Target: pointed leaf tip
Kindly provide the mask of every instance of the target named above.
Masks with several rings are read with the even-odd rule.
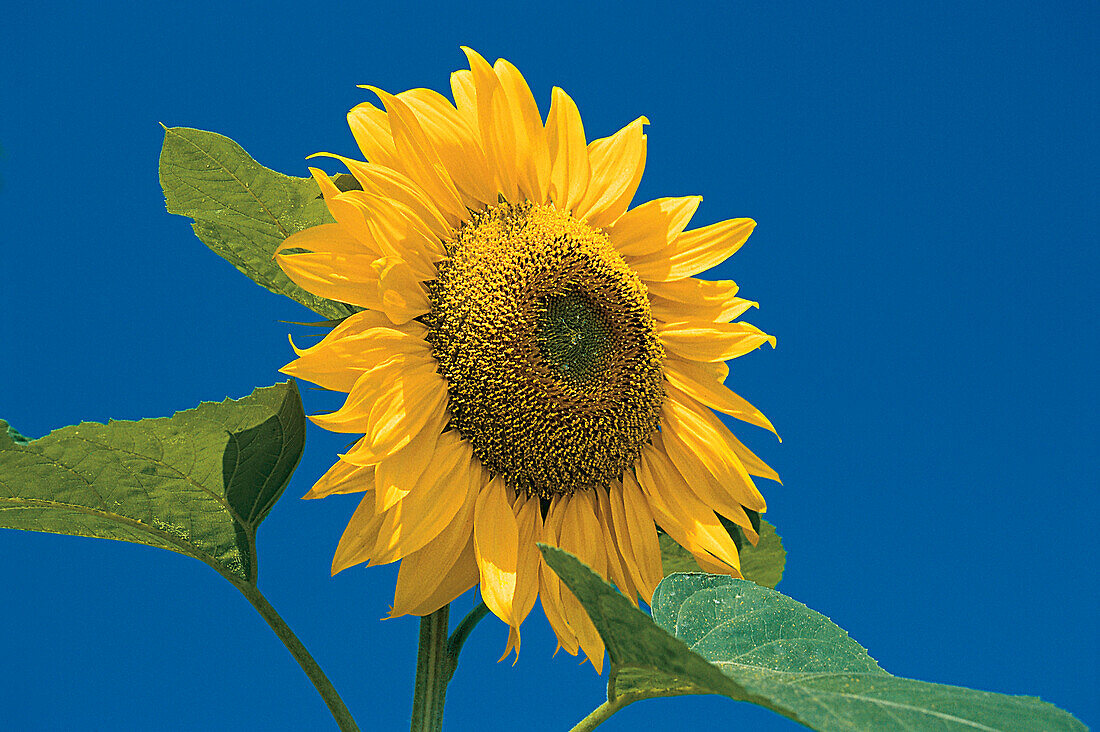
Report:
[[[290,234],[333,221],[313,179],[287,176],[260,165],[233,140],[217,133],[184,127],[164,127],[165,133],[159,164],[159,176],[169,212],[191,218],[196,235],[212,250],[258,284],[273,292],[289,297],[325,317],[332,319],[344,318],[356,310],[351,306],[316,296],[292,283],[273,260],[275,250]]]

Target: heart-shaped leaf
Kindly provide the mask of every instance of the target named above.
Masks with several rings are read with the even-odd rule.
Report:
[[[611,660],[607,697],[615,709],[644,698],[685,694],[713,693],[758,704],[817,730],[873,729],[878,730],[1085,730],[1084,726],[1071,715],[1037,698],[1005,695],[909,680],[887,674],[846,632],[821,615],[778,592],[748,581],[701,573],[669,575],[659,585],[653,597],[653,619],[644,613],[572,555],[557,548],[539,545],[546,560],[584,606],[605,643]]]
[[[281,495],[303,452],[305,431],[304,411],[293,381],[256,390],[243,399],[203,404],[168,418],[81,424],[57,429],[41,439],[27,441],[0,419],[0,527],[120,540],[168,549],[206,562],[233,583],[256,583],[255,535],[259,525]]]
[[[159,166],[160,180],[169,212],[192,218],[194,232],[210,249],[231,263],[252,280],[271,291],[291,298],[326,318],[339,320],[356,311],[352,306],[315,296],[294,284],[281,270],[273,259],[276,248],[290,235],[298,231],[333,221],[313,179],[287,176],[260,165],[234,141],[217,133],[183,127],[166,128]]]

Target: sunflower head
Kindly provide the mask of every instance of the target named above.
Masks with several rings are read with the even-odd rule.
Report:
[[[341,409],[312,419],[327,429],[363,435],[313,487],[307,497],[356,492],[365,494],[336,549],[333,572],[361,563],[401,562],[392,614],[430,614],[476,584],[489,608],[511,627],[506,651],[519,648],[519,627],[538,599],[565,650],[583,650],[600,670],[604,647],[582,607],[542,560],[535,542],[546,542],[576,554],[631,598],[649,601],[662,572],[656,525],[691,552],[706,570],[740,576],[737,548],[719,517],[736,523],[752,543],[757,537],[747,512],[766,508],[752,478],[778,476],[732,435],[713,410],[774,431],[764,415],[724,386],[726,362],[775,339],[736,318],[756,303],[738,298],[735,283],[694,278],[738,250],[755,224],[738,218],[686,232],[699,197],[664,198],[629,208],[647,157],[643,116],[610,137],[587,141],[578,110],[567,94],[555,87],[545,120],[519,70],[502,59],[492,65],[466,48],[471,67],[451,74],[452,101],[432,90],[414,89],[394,95],[373,88],[382,104],[363,103],[348,113],[349,124],[367,162],[341,157],[362,188],[340,192],[322,170],[312,170],[335,222],[294,234],[280,248],[279,263],[293,281],[316,295],[362,307],[283,370],[348,395]]]
[[[450,258],[438,265],[438,278],[427,285],[432,310],[424,317],[432,350],[449,390],[451,426],[469,441],[481,462],[515,490],[545,498],[608,485],[632,465],[658,424],[662,395],[661,351],[644,286],[603,234],[555,207],[527,202],[515,205],[504,202],[473,215],[446,245]]]

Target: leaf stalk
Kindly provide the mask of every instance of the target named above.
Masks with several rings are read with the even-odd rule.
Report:
[[[623,695],[603,703],[573,727],[569,732],[589,732],[595,729],[619,710],[638,700],[638,697],[631,695]]]
[[[321,668],[302,643],[255,585],[233,583],[251,603],[272,629],[298,663],[315,687],[329,709],[341,732],[360,732],[357,724],[336,690]]]

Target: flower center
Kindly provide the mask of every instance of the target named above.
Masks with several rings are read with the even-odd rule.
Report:
[[[426,317],[433,352],[448,383],[453,428],[471,443],[475,453],[492,473],[503,476],[512,487],[543,498],[607,484],[631,465],[656,429],[663,395],[661,364],[664,355],[656,336],[645,288],[601,232],[550,206],[502,203],[474,215],[447,245],[449,259],[438,265],[438,279],[428,284],[432,310]]]
[[[613,343],[611,328],[603,314],[582,292],[575,291],[567,294],[547,296],[542,303],[543,313],[537,325],[536,337],[544,362],[564,378],[581,379],[595,375],[611,354]]]

